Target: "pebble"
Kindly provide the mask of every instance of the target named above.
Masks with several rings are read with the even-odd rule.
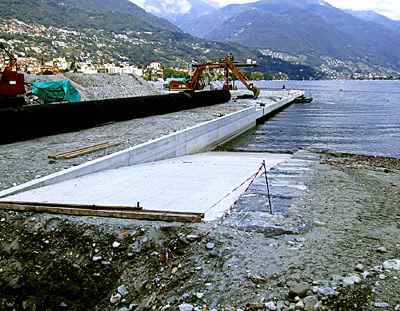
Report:
[[[273,301],[270,301],[265,304],[265,308],[268,310],[274,311],[277,310],[277,306],[276,305]]]
[[[115,304],[116,304],[120,302],[122,297],[121,294],[117,293],[116,294],[111,296],[110,299],[110,303]]]
[[[394,310],[396,311],[400,311],[400,304],[398,305],[396,305]]]
[[[353,285],[361,282],[361,280],[358,276],[354,275],[353,275],[351,276],[350,276],[343,278],[343,285],[346,286],[351,286]]]
[[[93,256],[92,259],[92,261],[96,262],[102,260],[102,256]]]
[[[303,301],[301,301],[301,300],[297,302],[295,306],[296,310],[304,310],[304,306],[305,308]]]
[[[318,304],[318,300],[317,297],[313,296],[308,296],[304,298],[304,309],[307,311],[312,311],[316,310],[316,307],[314,307]]]
[[[289,297],[294,297],[298,296],[301,298],[305,297],[310,288],[309,284],[305,283],[298,283],[293,285],[291,285],[289,291]]]
[[[181,298],[182,298],[183,301],[185,301],[189,299],[191,298],[189,297],[191,297],[189,293],[184,293]]]
[[[126,286],[124,285],[122,285],[117,288],[117,292],[123,297],[127,295],[128,295],[129,292]]]
[[[319,289],[318,287],[317,293],[323,296],[327,296],[336,295],[337,293],[334,288],[328,287],[320,287]]]
[[[186,236],[186,239],[190,241],[196,241],[200,239],[200,236],[198,235],[192,234],[190,234]]]
[[[400,259],[390,259],[392,260],[388,260],[383,263],[383,268],[386,270],[400,270]]]
[[[366,279],[370,276],[370,272],[366,271],[365,270],[362,274],[363,278]]]
[[[185,304],[187,303],[179,305],[179,311],[192,311],[194,309],[193,305],[189,304]]]
[[[195,296],[199,299],[202,299],[204,297],[204,293],[198,292],[196,294],[195,292]]]
[[[387,309],[390,308],[390,304],[383,302],[375,302],[374,305],[375,308]]]
[[[364,271],[364,265],[360,264],[357,264],[355,268],[355,271],[362,272]]]
[[[211,242],[208,242],[206,245],[207,250],[213,250],[215,247],[215,243]]]
[[[375,250],[379,253],[386,253],[387,251],[387,249],[385,247],[381,246],[382,247],[379,247]]]
[[[114,242],[113,242],[112,246],[113,248],[117,248],[122,244],[116,241]]]

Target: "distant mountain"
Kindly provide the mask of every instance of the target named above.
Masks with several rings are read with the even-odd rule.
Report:
[[[127,0],[86,0],[82,1],[78,0],[2,0],[0,3],[0,17],[7,18],[19,18],[27,22],[38,22],[43,24],[57,26],[86,27],[90,27],[112,31],[120,31],[128,29],[134,29],[140,31],[150,31],[159,30],[171,32],[180,32],[180,30],[174,25],[165,20],[148,13],[138,6]]]
[[[399,31],[400,33],[400,21],[394,20],[370,10],[366,11],[365,11],[346,10],[346,12],[356,17],[366,21],[375,23],[386,27],[392,30]]]
[[[388,68],[390,70],[400,71],[400,37],[396,31],[371,21],[361,19],[334,7],[322,0],[264,0],[253,3],[229,5],[209,14],[194,18],[185,30],[190,30],[191,34],[211,40],[226,42],[235,42],[245,46],[285,53],[303,57],[308,64],[336,66],[340,71],[341,62],[355,70],[362,68],[369,70],[371,66]]]
[[[49,59],[62,56],[83,61],[104,62],[112,61],[117,62],[128,62],[140,64],[156,60],[160,61],[167,65],[190,63],[194,60],[208,60],[222,57],[231,51],[240,61],[249,58],[256,59],[263,69],[274,72],[287,72],[291,78],[301,78],[317,77],[317,72],[309,66],[293,64],[264,55],[255,49],[227,42],[215,42],[197,38],[185,33],[175,25],[165,19],[154,16],[128,0],[0,0],[0,40],[10,45],[19,56],[31,56],[41,59]],[[201,0],[192,0],[200,2],[192,10],[200,16],[209,6],[199,7]]]
[[[168,20],[173,23],[185,32],[190,33],[192,32],[192,29],[188,29],[188,27],[191,27],[191,22],[196,19],[204,15],[214,13],[218,8],[214,6],[205,1],[201,0],[130,0],[140,6],[148,12],[160,17],[164,18]]]

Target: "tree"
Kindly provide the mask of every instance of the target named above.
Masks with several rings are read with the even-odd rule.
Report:
[[[250,72],[248,75],[250,80],[263,80],[264,78],[264,74],[262,72],[254,71],[255,72]]]
[[[164,80],[168,78],[189,78],[189,74],[186,72],[182,71],[178,71],[171,68],[165,68],[164,71]]]

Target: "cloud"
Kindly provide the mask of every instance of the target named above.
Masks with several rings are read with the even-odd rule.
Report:
[[[334,6],[341,8],[351,9],[358,10],[372,10],[376,12],[391,18],[394,19],[400,20],[400,0],[325,0]]]
[[[191,9],[191,3],[187,0],[160,0],[156,1],[140,0],[129,0],[136,4],[152,14],[163,15],[172,15],[183,14],[188,13]]]

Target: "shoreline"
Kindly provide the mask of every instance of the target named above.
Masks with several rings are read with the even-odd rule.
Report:
[[[400,271],[384,269],[383,263],[400,257],[398,252],[400,228],[394,224],[399,216],[399,198],[395,195],[400,184],[399,171],[385,171],[367,163],[375,157],[365,157],[365,165],[361,168],[356,157],[339,157],[321,154],[321,160],[317,161],[305,193],[293,201],[286,216],[271,216],[273,226],[255,229],[232,226],[229,217],[221,222],[206,223],[195,225],[170,224],[141,221],[119,221],[93,218],[86,220],[74,217],[41,215],[27,213],[1,212],[0,230],[3,237],[1,282],[7,300],[19,306],[28,291],[35,290],[37,294],[29,301],[39,307],[44,301],[49,305],[64,303],[69,306],[90,309],[115,310],[132,305],[142,310],[150,308],[174,310],[185,303],[199,308],[246,308],[250,310],[270,310],[265,305],[279,307],[283,310],[292,310],[293,306],[315,302],[324,310],[375,310],[374,303],[387,303],[394,309],[399,302],[399,290],[397,283]],[[126,287],[128,293],[117,303],[110,303],[110,297],[115,296],[121,286]],[[83,295],[76,295],[84,283],[92,287]],[[306,224],[305,230],[291,230],[293,224]],[[65,273],[76,274],[76,278],[70,279],[58,278]],[[386,158],[396,169],[400,164],[400,160]],[[34,256],[26,256],[26,252],[41,250]],[[63,288],[77,288],[68,293]],[[97,282],[105,277],[108,282]],[[338,167],[337,159],[343,161]],[[15,270],[18,265],[25,268]],[[58,265],[49,265],[55,261]]]

